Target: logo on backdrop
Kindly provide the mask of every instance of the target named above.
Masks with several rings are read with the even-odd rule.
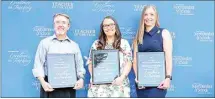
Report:
[[[196,92],[198,94],[212,94],[211,90],[213,89],[212,85],[210,84],[194,83],[193,82],[192,87],[195,93]]]
[[[92,29],[77,29],[73,30],[73,32],[74,36],[96,36],[96,30]]]
[[[8,58],[8,62],[11,63],[17,64],[21,65],[26,66],[31,63],[31,57],[28,51],[16,50],[10,50],[12,51],[8,51],[8,56],[9,54]]]
[[[173,7],[178,15],[194,15],[195,6],[191,5],[180,4],[177,4],[173,5]]]
[[[120,32],[121,30],[122,36],[123,38],[129,41],[130,40],[132,40],[132,42],[136,35],[136,32],[134,28],[130,27],[120,27]]]
[[[106,14],[107,15],[112,15],[115,11],[115,7],[112,3],[112,1],[93,1],[93,4],[94,6],[92,10],[94,12],[102,12]]]
[[[140,11],[140,13],[143,9],[145,5],[146,6],[147,5],[136,4],[132,5],[134,6],[134,11]]]
[[[74,8],[72,7],[74,7],[72,2],[70,1],[58,1],[56,2],[52,2],[52,8],[57,9],[61,9],[70,10]]]
[[[171,32],[170,30],[171,37],[172,35],[172,39],[173,41],[176,37],[176,36],[175,32]]]
[[[15,11],[26,12],[32,11],[30,10],[32,9],[31,2],[27,1],[26,1],[11,1],[8,6],[8,9]]]
[[[176,88],[174,84],[171,84],[169,89],[166,91],[173,92],[174,92]]]
[[[188,67],[192,66],[191,62],[192,64],[192,57],[186,56],[173,56],[173,61],[174,65],[179,66]]]
[[[36,90],[40,90],[40,82],[38,80],[34,80],[32,83],[32,86],[34,86]]]
[[[43,26],[37,26],[33,27],[33,32],[37,33],[36,34],[36,36],[41,37],[47,37],[52,35],[54,31],[54,29]]]
[[[83,59],[86,60],[86,64],[84,65],[88,65],[88,64],[87,62],[89,58],[88,55],[85,55]]]
[[[214,32],[198,31],[194,32],[194,34],[195,37],[197,38],[195,39],[201,42],[209,42],[213,43],[214,41]]]

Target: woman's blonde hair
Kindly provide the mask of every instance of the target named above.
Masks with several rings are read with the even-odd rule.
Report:
[[[144,22],[144,17],[145,11],[149,8],[153,8],[155,12],[157,20],[156,21],[155,25],[158,27],[160,26],[159,21],[158,10],[157,12],[156,6],[152,5],[148,5],[144,6],[142,13],[141,18],[139,25],[139,29],[138,30],[135,38],[133,42],[133,47],[137,47],[138,44],[142,44],[143,43],[143,39],[145,27]],[[135,45],[137,46],[134,46]]]

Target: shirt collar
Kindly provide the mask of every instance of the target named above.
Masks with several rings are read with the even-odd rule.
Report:
[[[145,33],[150,34],[152,36],[155,34],[160,32],[158,27],[156,26],[154,26],[149,32],[145,31]]]
[[[68,36],[65,36],[67,37],[63,40],[58,40],[55,34],[52,36],[52,40],[65,41],[71,42],[70,41],[70,40]]]

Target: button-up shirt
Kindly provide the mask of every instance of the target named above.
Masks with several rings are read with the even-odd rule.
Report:
[[[40,41],[40,42],[37,49],[35,57],[34,66],[32,70],[34,77],[45,77],[45,74],[46,76],[48,72],[47,69],[47,57],[46,59],[47,54],[52,53],[68,54],[69,53],[75,54],[77,58],[77,72],[78,78],[84,78],[84,75],[86,72],[83,66],[83,61],[80,49],[77,43],[76,43],[67,37],[63,40],[58,40],[55,34],[54,35],[46,38]]]

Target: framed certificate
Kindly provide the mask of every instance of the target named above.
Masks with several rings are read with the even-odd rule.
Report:
[[[47,56],[47,60],[48,76],[48,81],[53,88],[59,88],[74,87],[75,84],[77,80],[76,63],[76,61],[75,54],[48,54]]]
[[[139,82],[138,85],[138,86],[151,87],[155,87],[159,86],[159,85],[165,78],[165,59],[164,52],[137,52],[137,72],[138,78],[137,78]]]
[[[92,53],[92,63],[93,67],[92,72],[92,83],[95,84],[108,84],[113,82],[115,78],[117,78],[120,74],[120,68],[119,55],[119,51],[117,50],[94,50]]]

